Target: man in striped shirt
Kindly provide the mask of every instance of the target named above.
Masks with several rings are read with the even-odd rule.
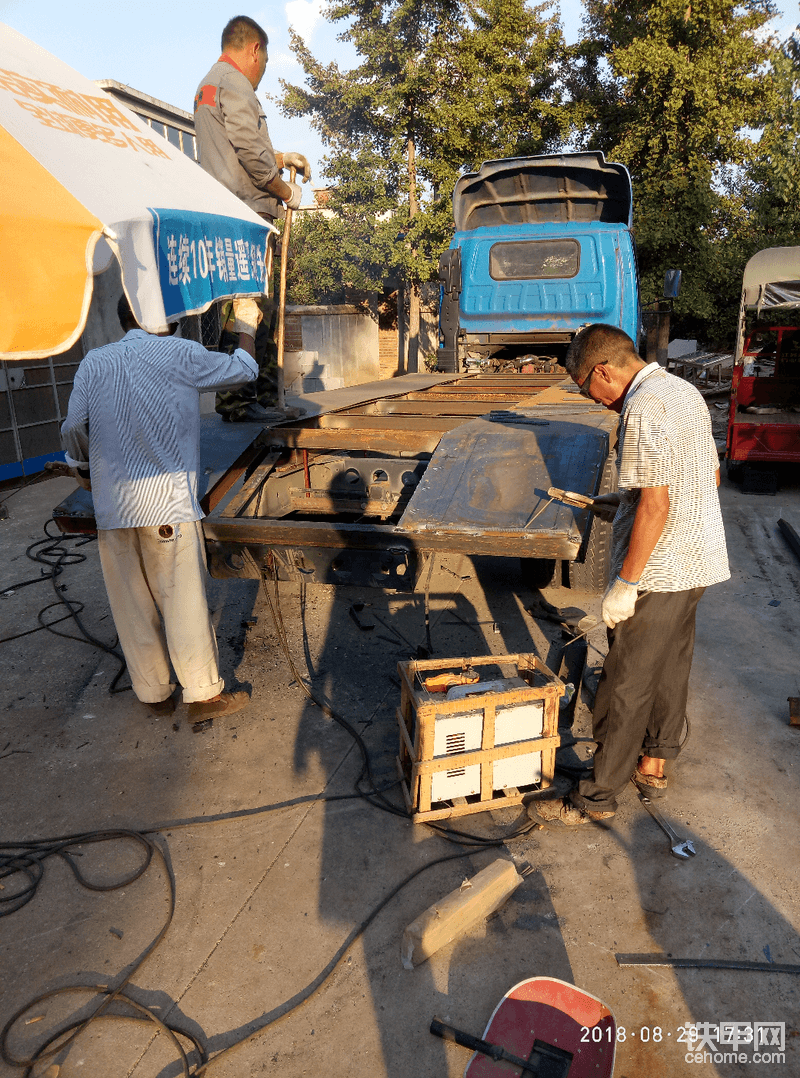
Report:
[[[124,338],[86,353],[76,372],[67,415],[61,431],[67,461],[93,496],[101,564],[114,621],[136,695],[157,716],[175,711],[174,684],[170,679],[170,661],[181,684],[190,722],[234,713],[249,704],[246,692],[226,693],[219,675],[217,644],[207,605],[205,588],[206,566],[200,507],[197,498],[201,391],[240,385],[257,377],[252,326],[238,324],[239,346],[232,355],[210,352],[195,342],[167,335],[151,335],[139,328],[124,295],[117,306]]]
[[[593,714],[593,737],[597,744],[591,777],[583,779],[567,799],[536,803],[536,813],[541,819],[572,825],[614,816],[618,798],[631,777],[646,793],[665,789],[664,761],[678,757],[683,733],[694,644],[696,607],[706,588],[730,577],[718,492],[719,466],[707,405],[695,387],[663,370],[657,363],[645,364],[636,353],[633,341],[615,326],[595,324],[579,333],[568,350],[565,367],[582,394],[620,414],[617,460],[620,493],[599,499],[601,515],[613,520],[611,582],[602,602],[602,616],[609,629],[609,650],[599,682]]]

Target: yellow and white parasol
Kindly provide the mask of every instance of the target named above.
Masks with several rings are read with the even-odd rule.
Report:
[[[3,195],[0,205],[0,359],[9,360],[35,359],[69,350],[84,329],[92,293],[93,275],[105,269],[114,255],[119,260],[124,288],[139,323],[150,332],[162,331],[181,316],[206,310],[216,299],[257,295],[265,291],[266,236],[275,230],[202,169],[93,83],[12,29],[0,23],[0,168]]]

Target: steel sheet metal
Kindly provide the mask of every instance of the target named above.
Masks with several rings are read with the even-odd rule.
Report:
[[[546,490],[552,486],[592,495],[597,492],[609,447],[609,426],[603,415],[576,414],[543,419],[531,410],[488,417],[463,424],[443,436],[416,491],[399,523],[404,531],[471,534],[496,532],[523,533],[530,524],[537,533],[557,533],[578,546],[590,522],[588,511],[566,507],[555,501],[534,518],[547,501]]]

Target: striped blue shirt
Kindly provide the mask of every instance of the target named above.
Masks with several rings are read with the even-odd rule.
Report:
[[[89,467],[97,525],[100,530],[154,526],[200,520],[203,515],[197,499],[200,422],[199,391],[234,387],[255,379],[259,371],[254,360],[240,348],[231,355],[209,351],[196,342],[180,338],[154,336],[134,328],[121,341],[89,351],[76,371],[67,417],[60,431],[70,466]]]

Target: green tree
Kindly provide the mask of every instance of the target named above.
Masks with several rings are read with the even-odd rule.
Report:
[[[746,200],[752,212],[748,231],[752,252],[767,246],[792,246],[800,244],[800,34],[796,33],[783,44],[773,60],[773,82],[776,98],[776,106],[761,135],[747,179]]]
[[[409,289],[409,370],[417,367],[420,283],[435,278],[438,257],[452,235],[451,194],[457,175],[493,157],[542,151],[565,136],[570,120],[559,91],[563,40],[556,15],[548,14],[550,3],[531,8],[522,0],[342,0],[331,3],[326,14],[331,23],[344,25],[338,38],[355,46],[360,62],[351,70],[319,63],[296,34],[291,44],[306,73],[306,86],[284,85],[283,110],[288,115],[308,115],[330,151],[326,159],[326,175],[334,182],[329,204],[339,223],[308,222],[304,227],[304,246],[295,252],[295,281],[305,272],[314,240],[335,241],[331,254],[335,277],[341,287],[357,280],[377,291],[392,271]]]
[[[635,229],[639,253],[643,300],[659,297],[665,269],[683,269],[683,288],[675,309],[686,331],[704,338],[719,330],[720,282],[727,270],[725,243],[740,221],[742,208],[739,170],[750,163],[758,149],[751,133],[769,121],[775,102],[769,64],[775,45],[762,31],[776,10],[772,0],[586,0],[585,39],[575,50],[576,74],[571,84],[585,143],[628,165],[634,185]]]

